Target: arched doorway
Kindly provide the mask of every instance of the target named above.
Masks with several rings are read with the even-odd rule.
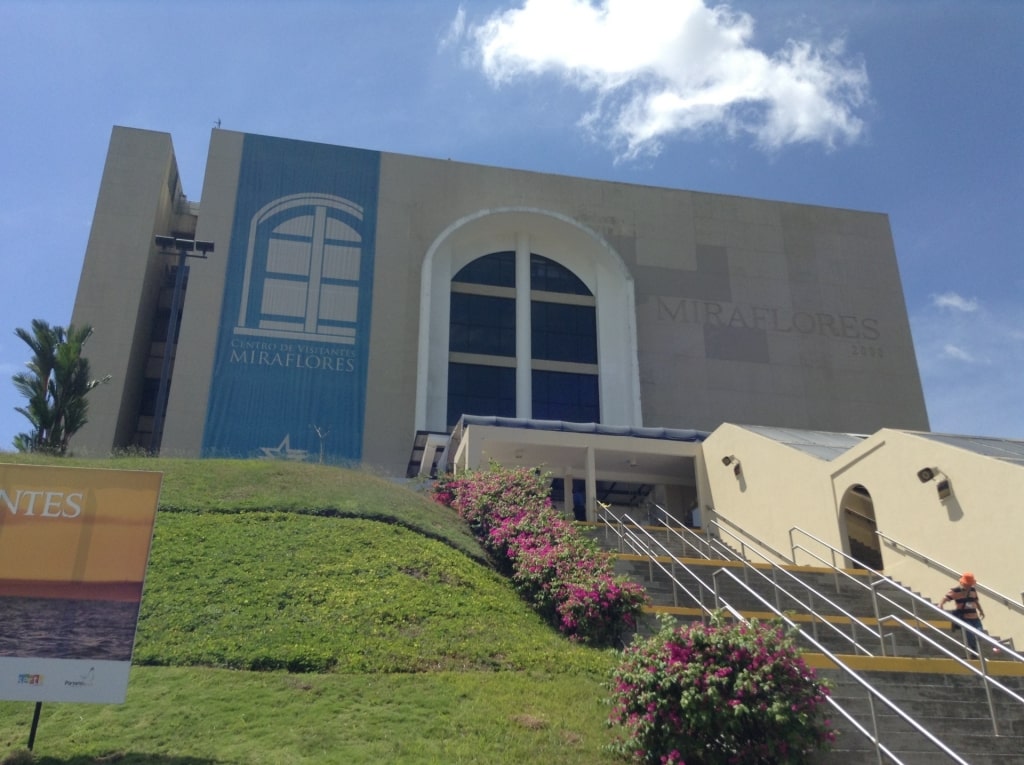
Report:
[[[842,524],[845,534],[847,550],[853,558],[866,566],[876,570],[883,570],[883,562],[880,543],[876,533],[877,528],[871,495],[863,485],[857,484],[848,488],[842,498],[841,505]]]

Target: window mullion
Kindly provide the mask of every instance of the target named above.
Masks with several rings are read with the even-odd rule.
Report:
[[[325,208],[318,205],[315,209],[314,228],[311,246],[311,253],[308,276],[305,323],[304,331],[313,334],[317,332],[320,310],[319,308],[323,273],[325,236],[327,217]]]
[[[518,233],[516,239],[516,257],[515,261],[516,281],[516,417],[527,419],[532,418],[532,361],[530,244],[528,234]]]

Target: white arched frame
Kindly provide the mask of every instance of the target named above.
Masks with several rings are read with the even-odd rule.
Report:
[[[601,422],[608,425],[642,426],[633,277],[616,251],[598,234],[563,214],[532,208],[499,208],[479,211],[455,221],[438,236],[427,251],[422,265],[417,377],[416,429],[443,432],[446,428],[450,287],[453,276],[468,263],[491,252],[514,250],[520,263],[532,252],[553,260],[573,272],[594,295],[596,306]],[[529,417],[528,403],[519,398],[517,417]],[[530,289],[519,275],[517,289]]]

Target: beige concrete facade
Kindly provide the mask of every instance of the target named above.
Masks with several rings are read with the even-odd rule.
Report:
[[[1024,491],[1024,444],[1019,442],[884,429],[864,438],[841,434],[773,433],[725,423],[702,444],[711,503],[705,509],[710,516],[720,512],[728,528],[738,527],[779,554],[779,559],[812,565],[831,560],[829,546],[847,554],[873,546],[881,561],[875,567],[937,603],[965,569],[973,572],[977,578],[989,632],[1024,645],[1024,584],[1019,563],[1018,541],[1022,530],[1016,511],[1017,499]],[[923,482],[917,473],[924,468],[932,469],[937,477]],[[939,481],[948,480],[950,495],[940,497]],[[726,456],[739,461],[740,471],[722,463]]]
[[[444,431],[448,367],[448,306],[451,278],[460,267],[490,252],[538,253],[567,268],[588,287],[596,307],[601,422],[610,425],[711,430],[725,421],[842,431],[872,432],[883,427],[927,429],[928,424],[889,225],[886,215],[573,178],[381,153],[373,214],[372,287],[362,433],[357,461],[391,472],[403,472],[416,431]],[[238,210],[255,174],[249,143],[313,152],[334,148],[214,129],[199,205],[184,202],[168,134],[115,127],[73,317],[96,328],[90,347],[92,367],[114,380],[94,393],[91,421],[71,445],[80,453],[104,454],[115,448],[145,445],[146,417],[139,414],[142,382],[163,350],[151,337],[154,305],[168,296],[159,282],[172,262],[157,252],[152,238],[179,230],[218,246],[209,259],[191,259],[162,446],[163,454],[204,455],[212,431],[230,425],[210,425],[211,393],[219,390],[218,333],[226,321],[225,296],[247,222]],[[517,417],[530,417],[528,344],[516,361]],[[295,454],[312,452],[311,417],[288,433]],[[250,455],[273,445],[266,440],[251,444]],[[336,436],[346,422],[325,423]]]
[[[157,256],[153,233],[176,231],[193,233],[196,221],[183,194],[169,134],[115,129],[112,135],[81,275],[71,323],[92,325],[97,342],[88,345],[91,366],[111,376],[111,384],[97,387],[90,395],[89,423],[72,447],[88,453],[108,454],[112,448],[130,445],[137,429],[144,376],[163,353],[163,345],[150,337],[161,295],[160,286],[168,262]]]
[[[435,456],[453,427],[448,381],[453,364],[490,364],[513,371],[515,419],[535,420],[532,374],[538,370],[596,375],[601,430],[472,426],[456,433],[452,464],[476,468],[490,461],[544,467],[561,483],[567,511],[573,485],[584,480],[590,518],[601,486],[641,487],[676,517],[690,513],[741,527],[783,558],[808,563],[835,550],[871,556],[885,572],[937,600],[951,583],[953,570],[972,569],[984,587],[990,630],[1024,643],[1017,606],[998,603],[1000,593],[1020,603],[1013,501],[1024,492],[1022,462],[930,435],[890,228],[886,215],[533,173],[213,130],[200,203],[185,199],[169,134],[117,127],[113,131],[71,322],[94,327],[88,351],[93,372],[113,379],[90,394],[90,421],[70,444],[76,454],[104,456],[117,449],[151,448],[154,391],[162,366],[176,257],[155,246],[157,235],[216,243],[209,258],[190,257],[160,452],[165,455],[312,459],[326,446],[327,460],[405,475],[415,437]],[[512,254],[515,287],[473,286],[477,294],[503,296],[515,305],[515,351],[495,361],[450,349],[453,276],[492,252]],[[556,297],[569,305],[592,306],[597,360],[594,364],[537,358],[531,351],[531,302],[553,299],[531,286],[531,258],[540,255],[579,281],[587,293]],[[658,428],[700,432],[693,442],[635,436]],[[766,428],[792,429],[792,443],[765,433]],[[941,476],[923,483],[916,473],[927,466]],[[939,479],[951,485],[950,496],[938,496]]]

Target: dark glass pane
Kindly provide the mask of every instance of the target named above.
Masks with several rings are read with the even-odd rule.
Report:
[[[152,335],[153,342],[165,342],[168,336],[168,332],[170,313],[169,309],[158,308],[155,314]]]
[[[574,422],[600,422],[598,382],[597,376],[535,370],[532,374],[532,418],[537,419],[547,419]]]
[[[464,413],[488,416],[514,417],[516,412],[515,403],[515,369],[511,368],[464,364],[449,363],[447,425],[452,427]]]
[[[511,357],[515,356],[515,300],[508,298],[502,298],[451,292],[449,351],[456,352],[484,354]]]
[[[154,416],[156,411],[156,403],[158,395],[159,383],[159,379],[155,378],[144,378],[139,410],[140,416]]]
[[[475,260],[463,267],[454,277],[452,281],[456,282],[507,287],[515,287],[515,253],[511,251],[504,251],[489,254]]]
[[[552,260],[536,254],[531,254],[530,268],[531,272],[531,290],[540,290],[566,294],[585,295],[589,296],[592,294],[578,277],[571,271]]]
[[[533,301],[531,305],[531,330],[532,358],[539,359],[597,364],[596,309],[592,306],[582,306]]]

